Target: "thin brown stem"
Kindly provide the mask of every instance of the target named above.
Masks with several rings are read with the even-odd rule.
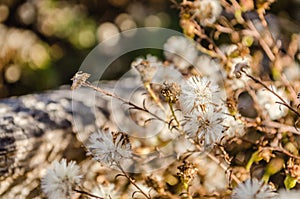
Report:
[[[292,99],[295,103],[297,100],[297,94],[291,85],[287,78],[285,74],[281,74],[281,79],[283,83],[287,88],[290,93]]]
[[[75,192],[82,194],[87,195],[94,198],[99,199],[103,199],[105,198],[101,197],[95,195],[82,190],[80,190],[74,189]]]
[[[173,117],[175,120],[179,128],[180,125],[180,122],[178,120],[176,116],[173,108],[173,104],[170,102],[168,103]]]
[[[293,112],[299,117],[300,117],[300,113],[296,112],[298,111],[296,110],[285,101],[284,99],[271,89],[265,84],[260,80],[251,75],[250,76],[247,72],[243,71],[245,75],[251,79],[255,82],[261,85],[266,89],[273,94],[288,108]]]
[[[300,159],[300,157],[291,153],[287,150],[283,148],[279,147],[266,147],[263,149],[271,149],[269,150],[280,152],[286,155],[296,159]]]
[[[144,86],[151,97],[155,102],[161,109],[166,115],[166,111],[164,107],[160,101],[158,95],[157,97],[154,91],[153,91],[149,83],[145,83]]]
[[[255,119],[245,118],[244,118],[246,126],[247,127],[262,127],[272,129],[278,129],[279,132],[290,132],[294,134],[300,135],[300,132],[295,129],[295,127],[283,124],[278,122],[270,121],[261,121],[259,124]]]
[[[117,165],[120,170],[121,170],[125,177],[129,180],[131,184],[135,186],[139,191],[139,192],[145,196],[145,198],[150,199],[152,198],[147,194],[136,184],[134,179],[133,179],[125,172],[120,164],[119,164]]]
[[[233,29],[223,26],[219,24],[215,24],[215,26],[214,27],[219,31],[223,33],[232,34],[233,33]]]
[[[121,97],[109,92],[91,84],[92,83],[87,82],[83,82],[82,85],[93,89],[103,94],[121,101],[122,102],[132,107],[137,110],[139,110],[145,112],[149,114],[155,118],[167,124],[169,124],[169,122],[156,115],[156,114],[151,112],[148,110],[133,103],[122,98]]]
[[[225,55],[219,48],[212,39],[202,32],[202,28],[201,27],[197,22],[193,21],[194,27],[195,27],[197,31],[194,32],[200,37],[200,38],[205,40],[209,42],[212,46],[214,50],[215,51],[208,49],[204,48],[200,43],[199,41],[197,47],[197,48],[204,53],[205,53],[213,57],[215,57],[219,59],[223,62],[225,63],[227,59]]]
[[[247,22],[248,26],[252,32],[253,33],[252,36],[256,37],[256,40],[257,38],[261,46],[269,58],[272,62],[275,61],[275,56],[274,54],[266,42],[262,37],[260,33],[258,31],[254,25],[251,21],[249,21]]]
[[[206,154],[209,158],[215,162],[225,171],[229,170],[228,169],[228,167],[217,158],[213,155],[210,153],[206,152]],[[238,184],[241,182],[235,175],[232,175],[231,178]]]

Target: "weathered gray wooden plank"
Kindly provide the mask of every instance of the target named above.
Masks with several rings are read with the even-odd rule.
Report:
[[[77,138],[74,128],[74,111],[76,116],[76,126],[80,128],[82,135],[87,134],[95,129],[96,118],[92,112],[96,111],[98,122],[100,126],[106,122],[109,117],[106,103],[107,101],[99,97],[93,100],[94,93],[89,89],[82,89],[81,92],[76,92],[76,96],[72,99],[72,91],[67,88],[59,89],[40,94],[34,94],[6,99],[0,100],[0,198],[33,198],[40,195],[40,178],[43,174],[45,168],[55,159],[59,159],[62,157],[79,161],[84,158],[84,150]]]

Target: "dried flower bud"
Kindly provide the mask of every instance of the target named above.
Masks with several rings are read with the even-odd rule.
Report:
[[[193,13],[198,21],[199,21],[201,25],[205,26],[209,24],[213,24],[218,18],[222,11],[222,7],[219,0],[197,0],[193,2],[193,4],[194,8]]]
[[[239,32],[235,31],[234,30],[231,34],[231,41],[234,43],[236,43],[240,41],[240,37]]]
[[[113,142],[119,145],[123,145],[122,146],[126,145],[130,146],[131,149],[131,145],[128,134],[127,134],[123,132],[111,132],[113,137]],[[119,138],[120,136],[120,140]]]
[[[195,34],[195,24],[188,19],[182,19],[181,18],[180,23],[181,28],[182,26],[183,32],[187,37],[194,38]]]
[[[156,70],[156,68],[150,67],[149,62],[145,60],[140,63],[140,64],[135,67],[137,69],[141,76],[142,81],[145,82],[151,82],[153,76]]]
[[[165,82],[163,85],[163,87],[161,91],[161,94],[167,99],[165,100],[171,103],[175,103],[177,101],[179,96],[180,96],[181,92],[180,84],[179,86],[178,84],[174,82],[170,83]]]
[[[276,157],[274,156],[276,155],[272,154],[272,150],[264,148],[260,148],[258,154],[259,158],[260,157],[267,162],[269,162],[272,157]]]
[[[198,169],[191,163],[185,160],[182,165],[178,166],[178,168],[179,172],[177,174],[181,179],[182,182],[187,185],[188,184],[191,182],[197,173]]]
[[[86,73],[81,72],[83,71],[78,71],[80,72],[77,72],[71,80],[73,81],[73,83],[71,87],[71,90],[73,90],[80,87],[80,86],[86,82],[86,81],[90,76],[90,74]]]
[[[147,55],[145,59],[143,58],[139,58],[132,62],[132,67],[136,69],[140,75],[143,83],[149,83],[151,82],[153,77],[157,71],[157,68],[162,64],[157,58],[157,57],[151,55]]]
[[[292,177],[296,179],[297,179],[298,183],[300,182],[300,164],[295,161],[294,159],[290,158],[287,163],[287,171],[290,175]]]
[[[233,115],[235,115],[237,112],[237,105],[236,101],[232,98],[227,98],[226,103],[226,105],[230,114]]]

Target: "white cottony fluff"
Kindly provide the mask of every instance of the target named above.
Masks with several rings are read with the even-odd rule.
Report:
[[[122,160],[131,158],[132,156],[131,144],[129,143],[124,142],[123,134],[122,133],[116,134],[116,137],[114,138],[112,133],[108,129],[104,129],[103,131],[98,130],[100,131],[94,133],[91,135],[89,140],[90,142],[87,146],[88,150],[90,151],[87,153],[92,155],[94,159],[107,166],[111,166],[115,164],[119,164]]]
[[[279,98],[265,88],[261,88],[263,89],[258,90],[257,95],[259,105],[269,114],[270,118],[270,119],[275,120],[279,119],[287,114],[288,110],[288,108],[283,105],[281,105],[275,102],[281,102]],[[276,87],[271,87],[272,91],[276,93],[288,103],[288,102],[285,96],[284,90],[280,90],[275,88]]]
[[[62,159],[60,162],[56,161],[53,164],[53,168],[47,170],[47,172],[43,179],[42,177],[42,182],[41,184],[43,192],[47,195],[49,199],[66,198],[70,198],[73,189],[72,188],[76,185],[80,183],[81,177],[79,174],[80,169],[78,165],[73,161],[69,162],[69,164],[67,164],[66,159]]]
[[[224,127],[222,124],[224,117],[224,115],[217,110],[213,106],[209,105],[211,106],[207,106],[205,111],[194,111],[191,115],[187,116],[186,115],[186,120],[184,124],[184,129],[188,136],[188,137],[193,138],[197,140],[202,140],[204,137],[205,145],[205,146],[209,146],[219,141],[222,135]]]
[[[277,199],[277,193],[273,192],[268,184],[264,184],[264,181],[258,181],[257,179],[253,178],[254,179],[249,179],[244,182],[239,184],[233,191],[232,195],[232,199]]]
[[[180,69],[184,69],[193,64],[198,52],[194,44],[192,41],[182,36],[171,36],[164,45],[164,54],[168,60],[172,61],[174,65],[175,65]]]
[[[191,77],[181,85],[182,92],[179,98],[179,99],[183,113],[190,113],[196,109],[203,109],[205,105],[214,104],[218,104],[219,98],[219,87],[215,84],[205,77],[201,78],[197,76],[192,76],[194,77]]]

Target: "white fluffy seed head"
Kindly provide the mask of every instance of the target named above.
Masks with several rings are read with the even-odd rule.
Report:
[[[56,161],[53,164],[53,168],[49,169],[48,169],[46,174],[42,180],[41,184],[43,192],[46,194],[49,199],[66,198],[70,198],[73,189],[76,185],[80,183],[81,177],[79,174],[80,169],[78,165],[73,161],[72,161],[67,164],[66,159],[62,159],[60,162]]]
[[[125,134],[121,133],[113,133],[107,129],[104,129],[94,133],[90,136],[89,143],[87,146],[88,151],[88,155],[92,155],[95,160],[107,166],[113,166],[122,162],[122,160],[126,159],[130,159],[132,156],[131,144]]]
[[[120,196],[120,195],[117,190],[117,186],[116,188],[114,184],[105,184],[107,185],[102,184],[98,184],[97,186],[93,188],[92,193],[93,194],[97,196],[101,197],[105,199],[119,198]]]
[[[147,83],[151,82],[153,77],[156,73],[158,69],[162,67],[162,62],[158,60],[158,58],[149,54],[145,57],[147,58],[140,57],[135,60],[131,63],[132,68],[133,68],[137,71],[141,78],[142,82],[147,82]]]
[[[261,107],[267,112],[271,120],[275,120],[279,119],[283,117],[287,114],[288,110],[288,108],[282,105],[277,103],[277,102],[281,102],[279,98],[269,91],[263,88],[259,90],[258,89],[257,94],[258,102]],[[275,87],[271,87],[270,89],[274,92],[276,93],[288,103],[288,101],[283,89],[280,90]]]
[[[201,78],[197,76],[192,76],[194,77],[191,77],[181,85],[182,92],[179,98],[179,99],[183,113],[188,114],[192,113],[195,109],[202,110],[206,108],[204,107],[210,104],[218,104],[220,99],[219,92],[219,87],[205,77]]]
[[[224,128],[223,124],[222,124],[224,119],[224,115],[212,105],[210,105],[206,107],[205,111],[201,111],[199,110],[193,111],[190,115],[186,116],[186,119],[184,125],[184,129],[188,137],[198,141],[204,140],[205,147],[206,146],[211,146],[216,143],[219,142],[223,132]]]
[[[195,15],[198,20],[202,26],[206,26],[209,24],[213,24],[218,18],[222,11],[222,7],[219,0],[196,0],[195,2],[194,0],[195,14]]]
[[[164,45],[164,54],[167,60],[172,61],[174,65],[180,69],[184,69],[193,64],[198,52],[195,46],[191,41],[184,37],[180,36],[171,36]]]
[[[239,184],[233,191],[232,195],[232,199],[275,199],[277,198],[277,194],[271,190],[270,186],[266,184],[265,185],[263,180],[260,181],[254,178],[253,179],[249,179],[244,182]]]
[[[280,189],[279,191],[279,195],[278,199],[299,199],[300,194],[300,190],[290,190]]]

